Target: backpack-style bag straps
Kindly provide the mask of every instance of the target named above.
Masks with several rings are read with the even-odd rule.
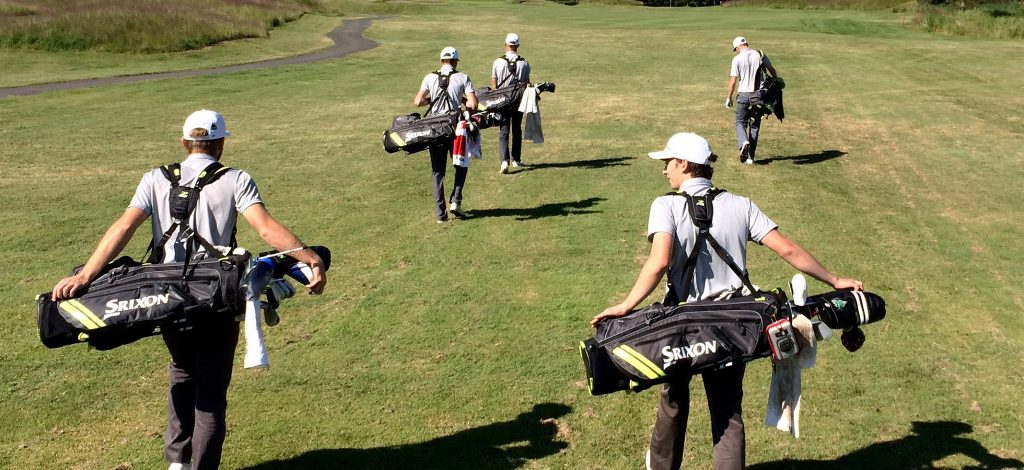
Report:
[[[698,231],[693,250],[689,254],[683,268],[682,289],[681,298],[675,297],[674,290],[671,285],[665,299],[666,304],[673,300],[676,304],[680,301],[685,301],[689,296],[695,274],[696,264],[700,250],[706,242],[714,251],[742,281],[744,286],[752,292],[757,292],[749,279],[748,272],[740,269],[738,265],[731,256],[709,232],[713,222],[713,199],[725,191],[717,188],[713,188],[703,196],[693,196],[684,192],[669,193],[669,195],[685,196],[689,215]],[[671,271],[668,278],[671,279]]]

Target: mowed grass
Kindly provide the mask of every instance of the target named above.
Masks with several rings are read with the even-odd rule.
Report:
[[[252,172],[271,211],[309,242],[327,245],[335,252],[328,290],[323,297],[298,296],[282,307],[282,324],[267,331],[272,365],[268,372],[235,371],[223,468],[640,468],[657,400],[655,391],[590,398],[575,345],[592,333],[586,320],[627,293],[647,252],[644,233],[650,201],[668,189],[657,164],[645,157],[676,131],[703,133],[723,157],[714,177],[717,185],[751,197],[789,234],[841,275],[857,277],[888,300],[888,319],[865,328],[869,343],[855,355],[827,342],[819,351],[817,367],[805,372],[800,440],[761,425],[770,371],[768,360],[749,365],[745,389],[749,463],[754,468],[975,468],[1024,459],[1024,414],[1020,402],[1024,303],[1020,295],[1022,211],[1016,200],[1024,171],[1018,146],[1024,127],[1009,91],[1024,85],[1019,65],[1004,60],[1024,52],[1020,42],[967,40],[909,32],[881,13],[742,9],[673,9],[462,2],[374,22],[367,35],[381,46],[342,60],[253,72],[53,93],[0,100],[0,199],[6,202],[0,247],[7,266],[0,274],[0,392],[0,468],[160,468],[165,420],[166,351],[156,338],[104,353],[77,347],[47,350],[36,339],[33,295],[47,291],[69,268],[84,261],[107,225],[125,208],[142,171],[181,158],[177,132],[185,115],[203,106],[224,112],[232,132],[224,162]],[[387,155],[379,137],[394,115],[410,112],[411,98],[442,47],[454,44],[464,56],[460,68],[482,85],[506,30],[519,32],[536,80],[557,82],[558,92],[542,97],[546,144],[525,146],[526,170],[499,176],[494,130],[485,131],[485,158],[471,167],[464,202],[473,219],[437,226],[433,221],[427,155]],[[739,165],[734,156],[733,112],[722,108],[733,36],[742,35],[770,55],[786,82],[787,121],[766,120],[759,165]],[[710,439],[700,379],[695,380],[686,456],[691,468],[710,468]],[[762,248],[751,247],[749,269],[760,286],[784,286],[794,270]],[[257,251],[265,248],[242,222],[239,241]],[[144,228],[126,252],[142,255],[147,233]],[[500,28],[465,28],[469,23],[507,25]]]

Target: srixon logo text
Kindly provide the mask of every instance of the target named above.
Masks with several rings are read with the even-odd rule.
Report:
[[[665,346],[662,350],[662,354],[664,358],[663,368],[666,368],[675,363],[676,361],[688,358],[695,358],[709,353],[713,353],[717,351],[717,341],[705,341],[705,342],[687,346],[677,347]]]
[[[170,294],[156,294],[158,295],[145,296],[137,299],[121,300],[115,299],[109,300],[106,304],[105,314],[117,313],[128,310],[151,307],[155,305],[168,303]]]

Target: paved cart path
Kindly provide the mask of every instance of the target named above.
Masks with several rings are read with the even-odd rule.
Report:
[[[373,19],[367,18],[344,20],[343,24],[326,35],[334,42],[333,46],[327,49],[306,54],[243,64],[204,69],[179,71],[78,80],[7,88],[0,88],[0,98],[11,96],[24,96],[59,90],[64,90],[138,82],[148,80],[168,79],[201,76],[275,67],[279,66],[301,64],[346,56],[350,54],[367,50],[377,46],[376,42],[366,39],[362,35]]]

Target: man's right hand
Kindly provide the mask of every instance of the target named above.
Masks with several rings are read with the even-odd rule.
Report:
[[[850,289],[857,291],[863,291],[863,282],[854,279],[846,278],[837,278],[835,282],[832,285],[835,290]]]
[[[306,287],[310,289],[310,294],[316,295],[320,295],[323,291],[327,282],[326,273],[321,264],[314,265],[316,266],[311,266],[312,274],[312,278]]]
[[[590,322],[591,326],[595,328],[598,323],[606,318],[612,318],[625,316],[627,314],[631,311],[620,304],[608,308],[593,318]]]

